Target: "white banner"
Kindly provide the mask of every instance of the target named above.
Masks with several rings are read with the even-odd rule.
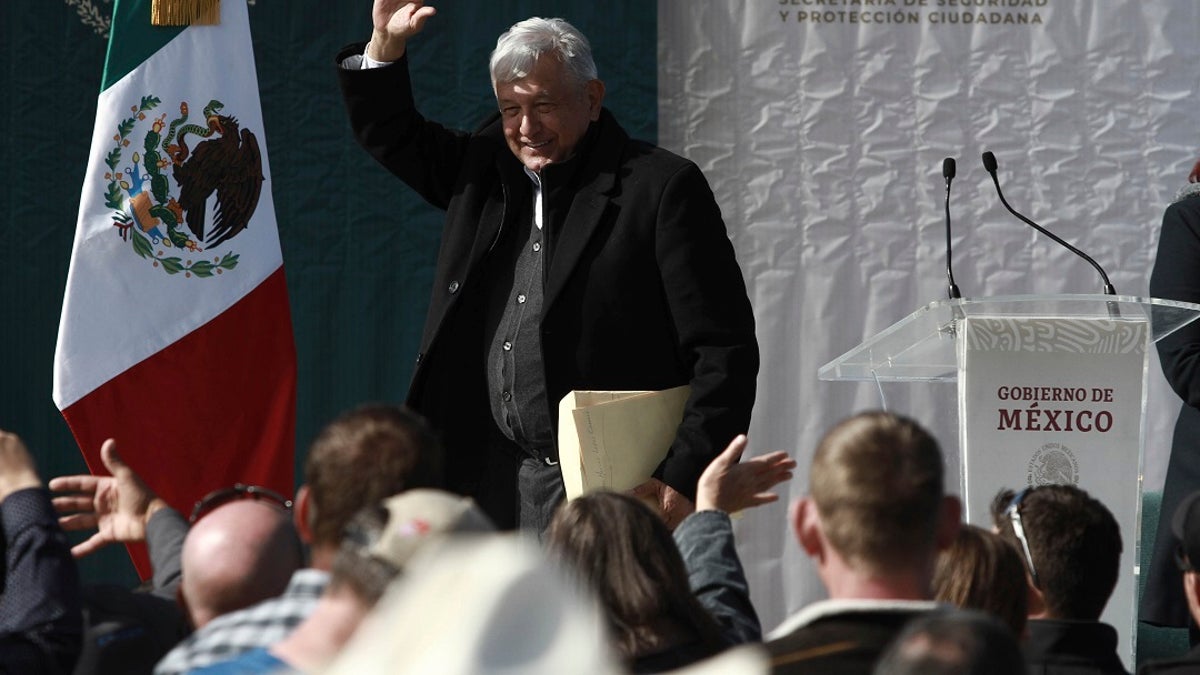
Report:
[[[1115,627],[1120,637],[1119,651],[1131,665],[1136,613],[1136,562],[1140,488],[1141,438],[1148,331],[1146,320],[1022,317],[966,317],[961,324],[959,375],[962,463],[965,478],[963,493],[969,521],[984,528],[992,527],[989,505],[1000,489],[1063,483],[1080,487],[1109,508],[1119,524],[1123,543],[1118,583],[1102,619]]]
[[[1190,0],[1007,0],[994,8],[947,0],[668,0],[659,3],[659,142],[699,163],[714,186],[744,270],[755,310],[764,363],[750,436],[750,455],[777,449],[794,450],[802,469],[780,503],[760,509],[738,522],[739,545],[765,629],[825,593],[786,524],[786,503],[807,491],[806,467],[819,437],[835,420],[861,409],[882,406],[876,386],[816,380],[817,368],[928,302],[946,297],[943,157],[959,160],[951,201],[955,277],[964,297],[1099,291],[1101,282],[1091,267],[1005,212],[978,158],[985,149],[996,153],[1004,194],[1015,208],[1098,259],[1120,294],[1145,295],[1163,210],[1200,154],[1198,83],[1200,4]],[[886,407],[926,423],[943,442],[952,478],[959,471],[954,386],[885,384]],[[1160,487],[1177,404],[1151,356],[1146,489]]]

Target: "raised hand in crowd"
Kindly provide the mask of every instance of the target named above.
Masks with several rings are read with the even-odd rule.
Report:
[[[54,493],[71,493],[54,497],[53,504],[60,515],[59,522],[64,531],[97,530],[92,536],[72,548],[72,554],[77,558],[88,555],[111,543],[144,541],[146,536],[146,524],[154,513],[167,506],[118,455],[115,440],[108,438],[101,447],[101,460],[112,476],[72,475],[53,478],[48,486]]]
[[[741,462],[739,460],[747,445],[747,437],[740,433],[707,467],[698,481],[697,489],[696,510],[718,510],[731,513],[777,501],[779,496],[769,490],[776,485],[791,479],[797,463],[782,451],[776,451]]]

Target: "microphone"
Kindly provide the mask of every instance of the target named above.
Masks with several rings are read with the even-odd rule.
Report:
[[[948,283],[948,294],[950,299],[957,299],[962,297],[955,282],[952,271],[951,219],[950,212],[950,201],[951,185],[956,173],[956,161],[952,158],[948,157],[943,160],[942,172],[946,185],[945,208],[946,250],[946,272]]]
[[[1001,190],[997,175],[997,162],[993,152],[985,151],[982,155],[982,160],[986,171],[990,174],[1000,199],[1005,208],[1013,215],[1023,222],[1050,238],[1086,261],[1100,274],[1104,284],[1104,295],[1117,295],[1107,275],[1100,265],[1088,255],[1013,209],[1006,200]]]

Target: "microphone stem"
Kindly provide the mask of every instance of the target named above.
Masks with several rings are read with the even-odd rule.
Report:
[[[946,249],[947,253],[946,272],[948,283],[948,294],[950,299],[956,299],[961,298],[961,294],[955,282],[952,271],[952,251],[950,219],[950,208],[951,178],[947,177],[946,182],[945,212],[946,234]]]
[[[1089,263],[1100,275],[1104,283],[1104,295],[1116,295],[1115,289],[1101,266],[1093,259],[1082,251],[1026,217],[1011,207],[1003,195],[997,175],[994,171],[989,172],[996,187],[997,192],[1002,203],[1008,211],[1025,223],[1058,243]]]

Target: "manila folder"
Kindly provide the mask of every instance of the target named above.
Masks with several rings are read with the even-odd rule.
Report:
[[[688,384],[661,391],[572,391],[560,401],[558,438],[560,466],[568,500],[598,488],[625,492],[647,481],[665,457],[676,435],[690,391]]]

